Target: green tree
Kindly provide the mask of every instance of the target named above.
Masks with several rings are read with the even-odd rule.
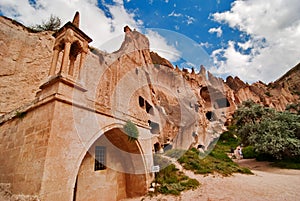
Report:
[[[272,109],[261,106],[249,101],[247,101],[240,107],[238,109],[234,114],[233,122],[236,124],[237,129],[237,133],[241,140],[242,144],[253,146],[255,151],[260,154],[264,154],[269,155],[276,159],[291,158],[300,157],[300,116],[286,111],[284,112],[278,112]]]
[[[35,25],[31,27],[31,30],[35,31],[33,32],[50,31],[56,31],[60,28],[61,24],[61,21],[59,17],[53,15],[51,15],[47,22],[43,21],[42,24]]]
[[[249,101],[242,102],[244,103],[237,109],[233,115],[233,121],[236,128],[238,134],[241,139],[242,143],[245,145],[249,145],[250,143],[248,140],[250,136],[254,131],[252,130],[254,129],[253,125],[260,122],[262,119],[266,118],[271,117],[275,114],[275,110],[273,109],[264,107],[260,105],[256,104],[251,100],[247,100]]]

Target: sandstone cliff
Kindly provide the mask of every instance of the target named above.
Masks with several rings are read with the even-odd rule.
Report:
[[[111,54],[94,49],[88,52],[82,75],[82,81],[87,89],[85,99],[91,102],[103,112],[111,111],[119,114],[128,113],[143,122],[147,122],[155,139],[153,143],[158,143],[158,150],[164,145],[172,144],[176,147],[187,148],[193,146],[203,145],[207,147],[213,139],[217,137],[225,128],[224,126],[239,104],[246,100],[251,99],[256,102],[280,110],[284,110],[286,106],[291,103],[299,102],[300,71],[299,64],[280,79],[267,85],[261,82],[250,84],[245,83],[237,77],[228,77],[225,81],[213,75],[202,66],[198,74],[193,70],[189,72],[185,69],[181,70],[177,67],[174,68],[170,62],[149,50],[149,41],[143,34],[126,28],[124,41],[119,50]],[[34,101],[41,85],[47,79],[53,51],[54,39],[51,32],[32,33],[22,25],[4,17],[0,17],[0,40],[2,47],[0,51],[0,61],[1,65],[0,78],[0,114],[4,115]]]
[[[0,61],[1,65],[0,76],[0,87],[1,91],[0,102],[0,115],[10,112],[10,111],[30,102],[35,98],[35,94],[39,89],[38,87],[43,79],[47,76],[49,70],[49,66],[51,63],[52,51],[54,40],[50,32],[32,33],[24,26],[14,21],[4,17],[0,17],[0,42],[1,46],[0,53]]]

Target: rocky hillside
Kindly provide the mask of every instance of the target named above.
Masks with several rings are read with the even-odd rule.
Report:
[[[237,77],[233,78],[232,77],[228,77],[225,84],[234,91],[236,99],[236,105],[248,99],[252,99],[257,103],[259,103],[265,106],[274,108],[280,111],[284,111],[288,104],[299,102],[300,80],[299,75],[300,71],[299,64],[293,68],[279,79],[277,81],[267,84],[259,81],[250,85],[245,83]]]
[[[142,34],[129,30],[125,34],[125,39],[119,50],[111,54],[104,53],[100,50],[91,49],[87,55],[84,69],[88,69],[85,75],[85,84],[89,89],[86,96],[88,100],[94,100],[102,108],[114,107],[114,103],[109,100],[112,93],[120,84],[123,78],[132,74],[130,82],[135,83],[140,94],[145,94],[135,103],[145,108],[147,115],[135,110],[129,110],[130,114],[148,123],[151,130],[157,137],[157,142],[161,145],[173,143],[173,146],[187,148],[193,146],[203,145],[207,147],[213,139],[217,137],[225,128],[224,126],[239,104],[249,99],[261,104],[283,111],[288,104],[299,102],[300,87],[300,77],[299,64],[275,82],[268,84],[257,82],[250,85],[244,82],[237,77],[229,77],[225,80],[215,77],[202,66],[199,72],[176,68],[167,60],[161,57],[156,53],[150,52],[148,39]],[[4,17],[0,17],[0,42],[2,47],[0,51],[0,62],[1,66],[0,77],[0,115],[4,115],[34,101],[40,85],[47,79],[53,52],[54,38],[51,32],[32,33],[22,25]],[[131,79],[135,74],[145,78],[140,80]],[[131,98],[128,89],[122,94]],[[97,83],[92,82],[96,79]]]

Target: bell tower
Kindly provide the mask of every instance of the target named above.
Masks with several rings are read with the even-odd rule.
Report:
[[[83,66],[86,55],[88,51],[88,44],[93,40],[84,33],[84,32],[79,29],[79,12],[76,13],[74,17],[73,22],[68,22],[60,29],[52,35],[55,37],[55,42],[53,50],[54,50],[51,66],[49,73],[49,77],[60,75],[75,81],[75,80],[79,79],[80,71]]]
[[[68,22],[61,28],[56,32],[52,35],[55,37],[55,41],[53,49],[53,55],[51,64],[47,80],[40,87],[41,91],[36,94],[39,100],[47,99],[47,97],[64,97],[64,99],[68,99],[74,101],[72,95],[74,91],[86,92],[87,91],[82,84],[82,77],[80,77],[80,72],[83,67],[86,56],[89,50],[87,45],[93,40],[86,35],[83,31],[79,29],[79,12],[76,12],[74,17],[73,22]]]

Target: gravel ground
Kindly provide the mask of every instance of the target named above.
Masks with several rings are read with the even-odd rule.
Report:
[[[192,178],[196,178],[201,184],[199,188],[193,191],[192,190],[184,192],[179,196],[173,196],[159,195],[151,198],[149,197],[143,197],[131,199],[126,199],[123,201],[135,201],[142,200],[153,201],[157,200],[164,201],[193,201],[197,200],[212,201],[286,201],[295,201],[300,200],[300,170],[281,169],[272,167],[266,162],[259,162],[249,159],[244,159],[236,162],[243,166],[250,168],[255,175],[235,174],[228,177],[223,177],[220,175],[210,175],[206,176],[200,175],[195,175],[189,171],[183,171]]]

